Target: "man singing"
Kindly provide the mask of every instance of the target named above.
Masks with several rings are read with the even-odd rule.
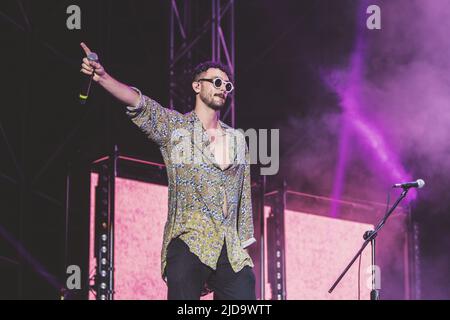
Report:
[[[88,75],[93,75],[93,79],[115,97],[127,106],[126,113],[147,137],[159,145],[166,166],[169,184],[169,209],[167,221],[165,225],[161,259],[161,274],[168,287],[168,299],[187,300],[199,299],[206,286],[214,292],[214,299],[222,299],[255,300],[255,279],[252,260],[246,248],[254,242],[251,196],[249,152],[242,134],[219,120],[219,113],[230,99],[230,95],[234,88],[227,68],[220,64],[211,62],[202,63],[195,68],[191,84],[195,94],[195,106],[193,111],[183,114],[163,107],[156,101],[144,95],[137,89],[121,83],[110,76],[99,62],[93,62],[84,57],[81,72]],[[92,51],[84,44],[80,43],[87,56]]]

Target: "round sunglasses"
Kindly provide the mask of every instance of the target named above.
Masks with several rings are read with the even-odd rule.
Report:
[[[231,82],[222,80],[221,78],[215,77],[217,78],[209,79],[203,78],[198,80],[199,82],[202,81],[206,81],[212,83],[213,85],[216,89],[220,89],[222,86],[222,84],[225,84],[225,91],[228,93],[230,93],[234,88],[233,84]]]

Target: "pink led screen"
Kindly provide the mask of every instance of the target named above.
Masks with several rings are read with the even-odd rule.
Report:
[[[363,232],[371,228],[370,225],[287,210],[285,215],[286,247],[287,299],[358,299],[358,263],[355,264],[344,279],[331,295],[327,292],[329,288],[358,248]],[[116,178],[115,228],[115,300],[134,299],[141,300],[166,299],[167,293],[166,285],[160,275],[160,254],[163,230],[167,215],[167,187],[123,178]],[[91,177],[91,234],[90,265],[91,275],[94,271],[95,263],[93,256],[93,235],[95,199],[95,187],[97,183],[98,175],[93,173]],[[366,250],[361,263],[361,299],[368,299],[369,293],[366,283],[369,276],[367,269],[370,263],[370,250]],[[271,295],[269,287],[266,282],[266,299],[270,299]],[[212,299],[211,294],[202,299]],[[266,217],[269,211],[266,207]]]
[[[286,291],[288,300],[345,299],[358,299],[358,259],[333,292],[329,295],[328,290],[360,247],[364,232],[373,228],[373,226],[356,222],[285,210],[285,219],[286,272]],[[370,290],[367,286],[367,279],[371,276],[367,272],[370,265],[370,251],[368,246],[363,255],[361,262],[360,299],[369,299]]]
[[[160,258],[164,226],[167,216],[167,204],[168,194],[167,187],[128,179],[116,178],[115,225],[115,300],[142,300],[167,299],[167,287],[160,275]],[[93,237],[95,198],[95,188],[98,178],[98,174],[92,174],[91,179],[91,229],[90,270],[94,273],[95,263],[93,256]],[[203,299],[211,299],[210,294]]]

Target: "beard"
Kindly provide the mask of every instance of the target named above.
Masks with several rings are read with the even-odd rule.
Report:
[[[219,101],[216,97],[218,96],[214,96],[211,98],[200,95],[201,100],[210,108],[214,110],[215,111],[220,111],[220,110],[225,108],[225,109],[230,105],[231,101],[231,100],[230,96],[228,96],[223,100]]]

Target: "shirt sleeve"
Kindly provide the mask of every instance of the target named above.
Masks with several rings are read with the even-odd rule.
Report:
[[[242,248],[245,248],[256,242],[254,235],[253,216],[252,212],[251,191],[250,163],[250,158],[248,149],[245,144],[245,159],[244,168],[243,185],[238,213],[238,233]]]
[[[134,90],[139,93],[139,103],[135,106],[127,106],[126,114],[139,129],[151,140],[161,146],[167,144],[170,140],[170,136],[176,122],[180,115],[177,111],[168,109],[163,107],[156,101],[142,94],[138,88],[130,87]]]

